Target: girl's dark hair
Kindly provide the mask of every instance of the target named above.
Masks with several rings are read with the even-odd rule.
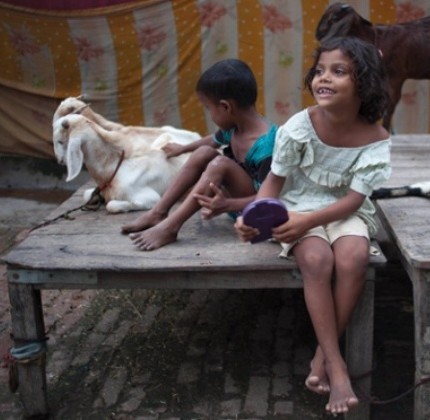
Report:
[[[352,72],[352,77],[356,85],[358,95],[361,100],[361,104],[359,114],[369,122],[374,123],[383,117],[385,111],[389,101],[388,90],[388,84],[385,67],[379,51],[374,45],[364,41],[355,37],[335,37],[322,42],[315,52],[315,57],[313,65],[309,70],[304,79],[305,87],[312,93],[312,89],[311,84],[316,72],[316,68],[320,57],[323,52],[332,51],[338,49],[352,60],[353,66]]]
[[[216,63],[206,70],[200,77],[197,83],[196,91],[217,102],[221,100],[233,99],[239,108],[248,108],[255,105],[257,97],[257,84],[253,73],[250,67],[244,62],[238,59],[226,59]]]

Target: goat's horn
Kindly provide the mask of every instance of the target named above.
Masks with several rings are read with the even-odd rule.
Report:
[[[74,114],[79,114],[85,109],[90,106],[90,104],[86,104],[82,106],[81,107],[76,109],[73,113]]]
[[[84,94],[82,94],[78,96],[75,98],[78,100],[84,101],[85,103],[86,99],[86,95]]]
[[[63,120],[62,122],[62,126],[64,129],[68,129],[70,127],[69,122],[68,120]]]

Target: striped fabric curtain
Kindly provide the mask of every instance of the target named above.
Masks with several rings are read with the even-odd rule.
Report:
[[[215,129],[195,95],[195,85],[200,73],[218,60],[235,56],[249,63],[256,75],[259,87],[258,109],[275,123],[282,124],[295,112],[313,103],[312,98],[303,89],[303,76],[310,63],[316,43],[314,33],[320,17],[331,1],[289,0],[141,0],[100,7],[66,10],[32,9],[0,1],[0,153],[23,154],[52,158],[51,121],[54,110],[62,98],[85,94],[95,110],[110,119],[129,125],[159,126],[168,124],[207,134]],[[397,133],[427,133],[429,126],[429,81],[408,81],[404,87],[402,99],[394,116],[394,127]],[[414,19],[429,14],[430,0],[405,1],[387,0],[357,0],[347,2],[363,16],[375,23],[389,23]],[[26,7],[33,2],[21,0]]]

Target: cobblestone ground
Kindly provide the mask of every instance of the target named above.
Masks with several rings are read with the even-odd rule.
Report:
[[[315,343],[300,291],[255,290],[137,291],[120,290],[94,291],[42,291],[48,342],[47,369],[49,401],[52,419],[192,420],[243,419],[254,420],[287,419],[329,419],[324,413],[325,398],[304,390],[304,380]],[[373,392],[381,401],[397,395],[413,385],[413,315],[410,283],[396,261],[380,272],[381,280],[377,286],[375,338],[375,370],[373,374]],[[37,211],[45,214],[54,203],[45,203],[19,221],[15,211],[12,224],[0,211],[0,253],[25,235],[25,229],[35,222]],[[372,406],[372,418],[378,420],[412,420],[413,399],[410,395],[392,403]],[[0,368],[0,418],[6,420],[23,418],[18,394],[9,392],[7,368]],[[11,345],[9,307],[4,265],[0,267],[0,356],[5,355]]]

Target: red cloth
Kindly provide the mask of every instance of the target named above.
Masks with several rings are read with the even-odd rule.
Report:
[[[133,0],[1,0],[2,3],[7,3],[16,6],[24,7],[33,9],[54,10],[67,10],[88,9],[100,7],[105,7],[125,3],[133,3]]]

